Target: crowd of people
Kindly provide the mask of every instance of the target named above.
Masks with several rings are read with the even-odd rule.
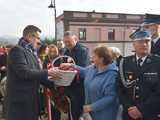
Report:
[[[7,120],[35,120],[42,119],[41,116],[51,113],[49,120],[114,120],[160,120],[160,43],[160,15],[146,14],[144,21],[135,32],[129,35],[133,42],[134,54],[127,56],[123,56],[120,50],[115,47],[98,46],[93,50],[91,55],[89,55],[88,48],[82,45],[79,41],[77,36],[71,31],[65,31],[64,33],[63,40],[59,40],[56,44],[47,45],[40,40],[40,35],[41,31],[38,27],[31,25],[26,26],[23,31],[23,35],[16,46],[9,46],[6,53],[2,55],[0,64],[1,78],[7,75],[6,86],[6,96],[5,94],[6,111],[5,116]],[[62,76],[61,70],[76,70],[77,74],[69,86],[58,86],[53,82],[56,80],[61,80],[63,75]],[[49,104],[51,104],[50,111],[46,111],[47,104],[46,103],[46,90],[49,90],[49,95],[52,100]]]

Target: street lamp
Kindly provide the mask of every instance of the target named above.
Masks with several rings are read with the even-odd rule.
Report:
[[[57,31],[56,18],[56,5],[55,0],[51,0],[51,2],[49,6],[48,7],[48,8],[53,9],[54,9],[54,14],[55,26],[55,40],[57,40]]]

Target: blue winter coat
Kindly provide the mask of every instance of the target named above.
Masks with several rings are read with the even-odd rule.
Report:
[[[80,71],[80,76],[85,78],[84,84],[85,90],[85,95],[87,103],[91,105],[93,112],[91,113],[93,120],[116,120],[117,113],[118,107],[118,100],[116,90],[116,78],[118,74],[117,72],[117,68],[115,63],[111,63],[113,64],[109,64],[104,71],[100,72],[99,73],[94,65],[93,65],[88,66],[90,67],[84,68],[77,66],[77,67]]]

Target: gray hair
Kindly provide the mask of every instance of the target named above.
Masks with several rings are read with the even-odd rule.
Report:
[[[122,55],[122,54],[119,48],[115,47],[108,47],[111,49],[112,53],[113,59],[115,59]]]
[[[77,36],[74,32],[70,31],[65,31],[64,33],[64,37],[69,36],[73,37],[76,41],[78,41],[78,37]]]

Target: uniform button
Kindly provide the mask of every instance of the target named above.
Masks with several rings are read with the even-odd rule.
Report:
[[[136,90],[139,90],[139,88],[140,87],[136,86]]]
[[[134,97],[139,98],[139,96],[137,95]]]
[[[137,81],[139,81],[139,78],[137,78]]]

